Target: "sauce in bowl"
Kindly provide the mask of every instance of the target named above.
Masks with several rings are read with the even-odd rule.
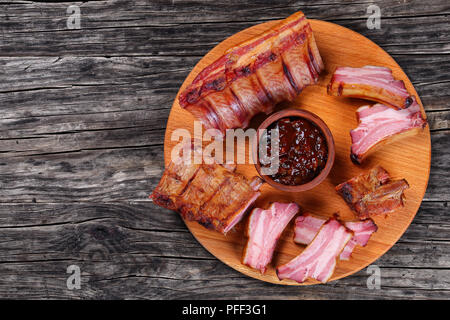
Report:
[[[295,186],[304,184],[309,182],[319,175],[326,165],[328,158],[328,148],[326,139],[322,131],[313,123],[305,118],[297,117],[286,117],[280,119],[273,123],[268,127],[267,138],[268,138],[267,147],[267,155],[271,157],[271,147],[270,130],[276,128],[279,130],[279,167],[277,172],[269,176],[273,181],[284,185]],[[260,163],[263,168],[264,164]]]

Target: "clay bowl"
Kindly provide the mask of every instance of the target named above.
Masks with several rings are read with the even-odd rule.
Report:
[[[329,174],[333,165],[335,157],[335,143],[331,132],[323,120],[316,115],[308,111],[299,109],[286,109],[275,113],[268,117],[259,127],[257,131],[257,137],[253,142],[253,157],[256,169],[259,175],[269,184],[275,188],[283,191],[294,192],[302,192],[313,188],[321,183]],[[314,179],[304,184],[298,185],[287,185],[276,182],[269,176],[261,174],[261,166],[259,160],[259,143],[262,136],[262,132],[275,122],[285,117],[297,117],[305,119],[314,124],[320,129],[326,140],[328,149],[328,158],[324,168]]]

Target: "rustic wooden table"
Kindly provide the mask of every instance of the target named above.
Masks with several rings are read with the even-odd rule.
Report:
[[[450,196],[450,22],[450,3],[446,0],[422,1],[290,1],[237,0],[219,1],[120,0],[57,3],[2,1],[0,7],[0,298],[72,298],[233,299],[238,298],[295,299],[450,298],[450,224],[448,216]],[[181,83],[199,59],[220,41],[240,30],[261,22],[283,18],[298,10],[303,10],[308,17],[331,21],[356,31],[373,40],[393,56],[406,72],[419,92],[426,109],[432,134],[432,164],[429,185],[421,209],[406,233],[392,249],[375,263],[381,269],[381,289],[369,289],[367,269],[331,284],[308,287],[289,287],[269,284],[249,278],[235,271],[213,257],[198,244],[177,214],[154,206],[147,197],[159,180],[163,170],[163,136],[171,105]],[[371,3],[381,7],[381,29],[367,28],[368,7]],[[69,265],[79,266],[81,273],[81,288],[72,290],[67,287]],[[80,11],[80,24],[77,26],[77,7]]]

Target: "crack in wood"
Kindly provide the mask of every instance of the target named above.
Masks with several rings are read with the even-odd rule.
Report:
[[[27,2],[21,3],[1,2],[0,27],[3,31],[0,46],[0,101],[2,116],[0,123],[0,261],[0,296],[7,298],[167,298],[294,298],[446,298],[450,290],[449,242],[447,217],[449,198],[448,187],[450,103],[448,94],[450,45],[447,1],[435,0],[431,5],[412,0],[401,3],[377,2],[383,9],[382,30],[367,30],[365,22],[367,18],[366,7],[374,1],[341,2],[332,0],[312,3],[308,1],[259,3],[243,0],[230,0],[226,4],[181,0],[174,5],[169,1],[90,1],[82,4],[83,30],[64,30],[68,0],[55,3]],[[432,134],[432,165],[429,186],[420,210],[408,230],[391,250],[375,263],[382,268],[382,291],[369,291],[366,286],[367,273],[363,271],[325,286],[282,288],[246,277],[219,262],[196,242],[178,215],[153,205],[148,195],[157,183],[164,167],[162,142],[167,116],[179,87],[191,69],[206,52],[229,35],[254,24],[283,18],[302,7],[308,16],[340,24],[365,35],[387,50],[399,63],[414,82],[425,105]],[[84,279],[82,293],[65,290],[66,268],[69,264],[81,265]]]

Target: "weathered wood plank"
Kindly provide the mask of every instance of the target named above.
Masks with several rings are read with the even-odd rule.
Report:
[[[283,18],[295,11],[302,10],[313,18],[332,19],[363,19],[368,17],[367,8],[374,1],[351,1],[329,0],[320,2],[302,1],[272,1],[230,0],[224,3],[214,1],[164,0],[149,1],[141,0],[128,1],[124,0],[110,1],[68,2],[59,3],[25,2],[19,4],[9,3],[4,5],[4,14],[3,27],[8,31],[25,31],[30,29],[19,22],[18,18],[29,23],[32,29],[49,31],[66,28],[67,6],[74,4],[79,6],[84,17],[84,23],[86,27],[94,28],[105,27],[122,27],[148,25],[159,25],[201,23],[220,23],[271,20]],[[450,13],[450,7],[445,0],[432,0],[427,3],[417,0],[408,0],[400,2],[395,2],[387,0],[380,0],[375,3],[381,8],[383,18],[401,18],[401,17],[442,15]]]
[[[31,119],[39,117],[62,116],[70,120],[72,116],[92,115],[94,117],[101,113],[118,113],[150,110],[160,110],[162,114],[166,116],[166,120],[175,96],[179,87],[175,87],[176,84],[159,88],[155,87],[151,87],[145,83],[136,81],[136,83],[111,85],[107,85],[73,86],[65,88],[27,90],[23,91],[4,93],[0,93],[0,109],[2,113],[2,120],[10,120]]]
[[[0,102],[3,119],[27,118],[52,115],[87,114],[107,112],[156,109],[155,110],[167,109],[163,115],[167,115],[180,85],[198,59],[193,57],[125,57],[115,58],[85,57],[81,58],[75,57],[49,58],[0,58],[3,73],[0,77]],[[450,110],[449,90],[445,90],[450,80],[447,72],[441,72],[443,68],[450,68],[449,59],[445,56],[438,56],[431,58],[427,56],[403,55],[395,58],[402,64],[418,90],[427,111],[435,111]],[[431,123],[431,129],[445,129],[441,123],[436,127]]]
[[[446,80],[442,82],[430,83],[418,83],[414,85],[416,90],[417,90],[422,101],[425,109],[428,111],[435,111],[448,110],[450,107],[450,92],[448,89],[450,81]],[[407,70],[409,77],[413,77],[414,75],[411,70]]]
[[[109,58],[97,57],[29,57],[25,58],[15,57],[13,58],[0,58],[0,65],[4,80],[0,85],[0,92],[9,92],[50,88],[69,88],[73,86],[109,86],[119,84],[126,84],[131,85],[135,83],[150,86],[150,89],[160,89],[173,83],[173,78],[190,71],[186,64],[186,58],[166,57],[113,57]],[[187,63],[194,63],[191,57]]]
[[[449,84],[450,4],[446,0],[393,2],[385,0],[375,2],[382,8],[382,29],[370,30],[366,28],[367,8],[373,1],[343,2],[334,0],[318,3],[303,1],[229,1],[225,4],[218,1],[120,0],[80,2],[82,30],[68,30],[66,24],[68,3],[0,3],[0,235],[0,296],[4,298],[122,298],[183,299],[270,298],[309,299],[341,298],[358,299],[450,298],[449,225],[447,221],[449,194],[448,190],[449,128],[450,99]],[[162,141],[167,117],[178,88],[195,63],[216,44],[235,32],[264,21],[283,18],[300,9],[304,10],[308,17],[336,22],[369,37],[393,55],[414,83],[426,108],[432,133],[432,165],[429,186],[419,213],[399,242],[376,262],[382,273],[382,290],[368,290],[366,286],[367,275],[364,270],[352,276],[324,286],[286,288],[250,279],[229,268],[206,252],[187,230],[178,215],[153,205],[147,197],[158,181],[163,169]],[[66,288],[66,267],[71,264],[80,265],[82,272],[82,289],[71,291]]]
[[[167,115],[180,85],[199,58],[178,58],[132,57],[110,58],[89,57],[85,58],[64,57],[60,58],[0,58],[4,73],[0,77],[0,102],[3,119],[24,118],[28,119],[39,116],[77,114],[153,109],[157,110],[166,109],[161,115]],[[431,59],[426,56],[404,56],[396,57],[399,63],[406,66],[405,70],[415,85],[427,111],[450,110],[449,91],[446,89],[450,80],[448,74],[440,71],[450,62],[444,55]],[[441,123],[437,127],[431,122],[431,129],[445,129]],[[431,78],[435,74],[436,82]]]
[[[0,58],[1,73],[0,96],[0,109],[2,113],[2,119],[16,119],[25,118],[29,120],[35,117],[78,115],[92,115],[93,119],[103,116],[98,113],[107,113],[133,111],[162,110],[160,120],[167,119],[170,108],[180,85],[198,58],[162,57],[126,57],[118,58],[80,57],[42,58]],[[6,128],[1,124],[0,128]]]
[[[136,127],[136,129],[110,130],[58,135],[51,135],[52,140],[46,140],[49,146],[42,145],[34,146],[30,141],[38,141],[38,138],[15,140],[0,140],[0,145],[26,146],[21,152],[4,153],[0,161],[0,202],[29,202],[34,200],[39,202],[110,201],[140,201],[146,198],[148,194],[156,185],[162,173],[163,167],[163,146],[157,143],[162,140],[164,132],[157,130],[149,132]],[[448,190],[447,175],[450,144],[447,131],[440,131],[432,134],[432,161],[430,178],[425,200],[436,201],[450,201]],[[56,154],[45,154],[47,150],[57,152]],[[20,156],[27,153],[34,154],[34,156]]]
[[[91,203],[93,202],[64,204],[60,203],[34,203],[0,204],[0,228],[5,235],[9,233],[27,233],[27,230],[35,230],[47,234],[55,233],[61,230],[73,229],[73,234],[80,233],[79,239],[85,233],[92,238],[96,236],[95,227],[101,225],[105,230],[105,239],[114,240],[115,235],[124,234],[118,238],[136,234],[136,237],[142,237],[151,240],[158,239],[158,235],[169,238],[181,237],[183,241],[195,241],[192,237],[188,239],[184,236],[176,233],[189,233],[181,219],[176,213],[153,205],[149,199],[145,201],[133,202]],[[435,243],[440,246],[441,253],[446,253],[450,248],[446,243],[450,241],[449,231],[450,225],[440,222],[446,219],[448,208],[448,202],[424,202],[421,207],[411,226],[401,239],[399,243],[408,243],[418,248],[422,245]],[[450,267],[450,261],[446,261],[447,265],[437,265],[439,256],[435,255],[431,260],[419,258],[412,262],[411,267],[439,266],[444,267]],[[24,235],[14,240],[18,242],[25,242],[26,246],[33,246],[37,245],[25,240],[33,236],[32,231],[29,235]],[[7,260],[9,248],[3,248],[7,251],[0,252],[0,260]],[[39,240],[43,242],[55,241],[50,237],[42,236]],[[124,250],[112,253],[131,253],[135,251]],[[183,256],[190,257],[187,251],[179,253]],[[55,251],[67,249],[62,247],[54,247]],[[395,262],[389,262],[387,265],[394,266]],[[119,247],[130,245],[118,243]],[[107,229],[114,230],[109,233]],[[79,248],[84,248],[80,244]],[[87,242],[83,244],[88,246]]]
[[[140,100],[126,94],[121,100],[112,102],[108,100],[96,102],[96,97],[91,96],[70,106],[58,105],[49,103],[41,107],[27,108],[23,104],[15,116],[13,112],[14,108],[6,108],[5,112],[13,116],[0,119],[0,140],[4,139],[17,140],[35,138],[33,145],[47,147],[46,140],[41,140],[51,135],[72,133],[76,135],[83,132],[106,130],[130,129],[131,131],[140,128],[144,130],[164,130],[171,107],[151,103],[139,102],[135,105],[132,101]],[[428,111],[427,115],[430,128],[433,131],[450,129],[450,110],[442,111]],[[0,142],[0,150],[5,151],[22,151],[27,149],[24,145],[16,146],[14,141],[8,144]],[[172,95],[161,95],[160,101],[172,99]],[[71,92],[75,96],[77,93]],[[127,101],[128,96],[131,101]],[[42,114],[38,114],[42,109]],[[124,107],[120,108],[123,103]]]
[[[434,0],[431,5],[418,0],[401,2],[381,1],[376,2],[382,9],[382,28],[378,30],[369,30],[366,25],[368,6],[373,3],[369,1],[356,2],[329,1],[322,3],[313,3],[306,1],[286,2],[262,1],[227,1],[226,5],[220,2],[162,1],[122,1],[113,2],[93,1],[81,4],[81,30],[68,30],[66,24],[68,3],[33,3],[4,6],[5,10],[1,10],[0,17],[3,38],[0,44],[0,54],[4,56],[50,55],[140,55],[203,55],[215,44],[238,31],[260,22],[283,18],[296,11],[302,9],[308,17],[337,22],[369,37],[382,46],[389,44],[389,53],[422,52],[433,53],[448,52],[449,32],[450,25],[446,16],[450,11],[449,3],[444,0]],[[431,15],[433,23],[428,23]]]
[[[126,141],[128,147],[114,148],[110,146],[103,150],[94,145],[95,150],[82,150],[78,145],[73,152],[69,152],[26,157],[8,158],[0,157],[0,202],[72,202],[95,201],[139,201],[146,200],[150,192],[159,180],[163,169],[163,145],[146,146],[146,136],[141,135],[142,146],[132,146]]]
[[[104,128],[96,129],[72,129],[65,130],[61,133],[50,132],[51,130],[41,133],[33,133],[31,137],[12,136],[0,141],[0,153],[4,157],[13,157],[33,155],[38,155],[50,153],[69,153],[85,150],[118,148],[141,147],[156,145],[160,145],[164,137],[165,128],[153,128],[147,125],[152,121],[144,119],[142,120],[133,120],[129,122],[123,127],[108,129]],[[77,123],[64,124],[63,122],[62,127],[76,127]],[[88,121],[77,125],[80,126],[86,126]],[[107,127],[108,123],[104,122],[103,127]],[[114,124],[110,123],[109,126],[121,124],[120,123]],[[95,122],[90,125],[95,127]],[[58,131],[58,125],[54,128]],[[146,112],[146,117],[150,112]],[[8,132],[4,134],[9,134],[12,132]]]
[[[33,32],[6,36],[0,45],[1,55],[6,56],[30,56],[34,55],[51,56],[75,55],[82,56],[121,56],[125,55],[176,56],[202,56],[218,43],[231,35],[265,20],[253,22],[234,22],[219,24],[214,23],[167,26],[90,29],[52,31],[48,32]],[[331,21],[360,33],[366,36],[387,50],[391,54],[401,54],[424,53],[431,54],[448,53],[448,39],[445,35],[449,32],[448,19],[444,17],[433,17],[435,21],[432,26],[424,27],[428,18],[408,18],[385,21],[382,29],[374,31],[367,29],[366,20],[352,21],[354,20]],[[425,38],[432,43],[427,46]],[[104,39],[98,39],[100,33]],[[415,36],[419,34],[425,34],[422,36]],[[69,38],[70,42],[64,41]]]
[[[148,203],[116,204],[87,203],[83,204],[21,204],[0,206],[0,228],[2,235],[0,246],[0,263],[20,263],[47,260],[79,260],[91,263],[110,261],[117,263],[139,259],[140,256],[165,258],[214,260],[212,256],[203,249],[187,230],[177,214],[154,206]],[[449,251],[450,238],[448,237],[450,225],[440,224],[430,224],[428,220],[432,214],[434,222],[444,218],[447,212],[447,203],[424,203],[413,223],[398,243],[375,264],[384,267],[398,267],[405,266],[422,269],[429,268],[450,268]]]
[[[7,298],[46,298],[57,299],[66,298],[125,299],[286,299],[449,299],[449,271],[440,269],[381,268],[381,288],[372,290],[367,289],[367,279],[369,275],[364,270],[353,276],[331,283],[326,286],[302,287],[288,287],[265,283],[244,276],[230,269],[219,261],[209,260],[204,261],[171,259],[164,260],[154,257],[143,257],[141,262],[122,263],[112,265],[108,262],[94,264],[76,260],[5,264],[0,265],[0,270],[8,286],[0,284],[0,296]],[[66,268],[73,263],[81,268],[81,290],[67,290],[66,285],[67,276]],[[162,276],[155,278],[155,273]]]
[[[375,264],[381,268],[381,290],[368,290],[366,284],[368,275],[364,270],[350,277],[333,282],[327,286],[318,286],[301,288],[276,286],[251,279],[231,269],[215,259],[201,247],[186,229],[178,215],[146,202],[125,204],[101,204],[96,203],[76,204],[14,204],[0,206],[0,229],[2,236],[0,243],[0,270],[3,280],[0,284],[0,296],[5,297],[25,297],[118,298],[184,299],[195,298],[261,298],[262,289],[266,298],[328,298],[332,297],[359,298],[437,298],[449,295],[449,241],[429,240],[442,238],[442,233],[448,234],[450,225],[444,225],[420,235],[414,230],[421,226],[428,227],[430,219],[438,220],[447,214],[447,203],[425,203],[407,232],[397,244]],[[72,291],[66,289],[66,267],[72,264],[80,266],[82,273],[82,290]]]
[[[32,158],[14,158],[2,166],[10,171],[3,174],[2,201],[31,201],[34,197],[41,201],[76,201],[76,195],[81,196],[79,201],[117,199],[111,195],[119,195],[112,168],[104,164],[95,166],[97,173],[89,179],[81,180],[77,175],[88,177],[89,160],[82,161],[81,156],[95,149],[130,148],[159,145],[163,139],[165,125],[173,98],[189,67],[183,67],[180,71],[178,63],[196,63],[194,59],[179,58],[130,57],[112,58],[90,57],[85,58],[65,57],[60,59],[52,58],[1,58],[5,72],[0,85],[4,90],[13,85],[13,92],[0,93],[4,118],[0,122],[0,149],[3,158],[36,155]],[[133,193],[132,187],[141,187],[146,178],[157,181],[162,170],[162,163],[155,160],[150,171],[157,173],[149,178],[141,166],[126,169],[133,183],[127,185],[127,194]],[[447,140],[443,134],[433,135],[433,144],[442,145],[433,155],[434,159],[432,173],[446,171],[446,156]],[[449,110],[428,113],[431,130],[448,130]],[[446,185],[432,179],[429,188],[434,191],[433,197],[429,191],[425,199],[448,200]],[[47,173],[54,177],[50,185],[61,190],[52,196],[47,195],[50,187],[43,194],[36,193],[37,186],[44,187],[49,183]],[[86,198],[88,193],[101,188],[96,179],[99,175],[105,177],[102,181],[113,189]],[[117,162],[116,156],[99,150],[94,157],[111,157],[109,163]],[[440,56],[430,67],[439,70],[447,61]],[[56,185],[60,175],[73,179],[69,185]],[[134,190],[133,201],[143,196],[143,188]],[[134,151],[124,150],[132,159],[129,164],[135,164]],[[413,65],[420,64],[416,56],[401,56],[413,60]],[[449,91],[439,90],[445,97],[438,102],[450,103],[445,98]],[[25,74],[19,70],[20,65],[27,67]],[[47,158],[47,153],[62,153]],[[157,151],[152,149],[151,153],[162,152],[162,147]],[[428,87],[425,81],[418,87]],[[134,180],[139,176],[141,182],[137,184]],[[59,89],[39,89],[41,88],[62,87]],[[65,172],[67,166],[73,172]],[[441,104],[435,108],[441,110]],[[425,106],[429,109],[424,97]]]
[[[102,112],[103,113],[92,113],[65,115],[59,115],[16,118],[9,118],[0,120],[0,139],[20,139],[33,137],[40,138],[44,138],[54,134],[71,134],[75,135],[82,132],[129,129],[131,134],[135,130],[141,128],[143,131],[148,130],[152,131],[165,129],[165,121],[161,121],[168,118],[169,109],[167,108],[153,110],[149,107],[147,110],[143,109],[134,110]],[[436,113],[441,120],[440,113]]]
[[[432,145],[431,152],[431,168],[428,186],[424,199],[427,200],[438,201],[450,198],[449,188],[450,182],[450,178],[448,174],[449,169],[450,149],[448,145],[450,142],[448,129],[447,131],[437,132],[432,134],[431,145]]]
[[[42,21],[35,21],[40,19],[56,27],[60,26],[58,20],[48,21],[48,17],[61,16],[62,19],[67,15],[65,11],[69,5],[74,4],[79,5],[93,27],[105,24],[113,27],[146,24],[191,23],[212,22],[244,21],[262,19],[277,19],[299,10],[307,11],[312,15],[326,18],[355,19],[367,17],[367,8],[374,1],[365,0],[356,2],[352,1],[330,0],[318,2],[304,1],[273,1],[261,0],[257,1],[245,0],[230,0],[224,3],[209,0],[199,1],[179,0],[175,1],[167,0],[155,0],[151,1],[139,0],[130,1],[122,0],[114,1],[91,1],[87,2],[65,1],[61,3],[44,3],[47,1],[31,2],[25,1],[15,4],[11,2],[3,5],[5,9],[5,27],[9,27],[13,31],[27,29],[12,18],[19,17],[26,19],[31,23],[35,22],[34,27],[42,25]],[[400,2],[394,2],[387,0],[380,0],[376,3],[381,9],[384,16],[392,18],[401,17],[435,15],[442,15],[450,12],[450,7],[446,1],[438,0],[432,0],[427,3],[417,0],[407,0]]]

